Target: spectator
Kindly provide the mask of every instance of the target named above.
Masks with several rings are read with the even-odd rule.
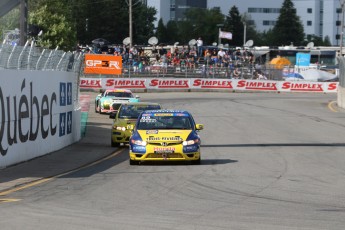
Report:
[[[233,72],[233,77],[234,79],[238,79],[241,78],[241,72],[239,68],[235,68],[235,70]]]
[[[198,56],[202,56],[203,50],[202,51],[203,41],[201,37],[200,36],[197,40],[197,44],[196,42],[197,46],[197,54]]]

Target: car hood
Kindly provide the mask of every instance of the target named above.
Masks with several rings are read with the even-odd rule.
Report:
[[[188,138],[188,137],[192,131],[193,130],[138,130],[139,135],[142,137],[142,140],[147,142],[148,143],[159,143],[163,142],[172,143],[181,143]]]
[[[119,126],[134,125],[135,125],[135,124],[137,120],[138,119],[132,119],[120,118],[122,119],[118,119],[115,123],[116,124]]]

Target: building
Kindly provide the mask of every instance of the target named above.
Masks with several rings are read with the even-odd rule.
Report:
[[[157,26],[159,18],[162,18],[165,24],[170,20],[183,20],[183,15],[186,9],[193,7],[208,8],[210,9],[215,7],[219,8],[224,15],[228,15],[229,11],[233,6],[237,7],[241,15],[245,14],[250,18],[250,22],[254,23],[258,31],[262,32],[273,28],[279,16],[280,9],[284,1],[285,0],[261,0],[259,1],[247,0],[173,0],[146,0],[148,6],[157,8]],[[332,44],[337,46],[340,45],[341,24],[341,11],[340,0],[292,0],[303,25],[306,36],[317,36],[323,39],[327,36]]]
[[[297,14],[300,18],[303,25],[306,36],[310,36],[314,35],[323,38],[328,37],[332,45],[340,45],[341,23],[341,8],[339,0],[292,0],[297,11]],[[240,1],[234,0],[208,0],[208,8],[219,7],[223,14],[227,15],[232,6],[236,6],[241,14],[247,14],[255,24],[257,30],[261,32],[266,31],[274,26],[279,15],[279,10],[285,0],[263,0],[259,1],[245,0]]]
[[[156,8],[157,12],[156,18],[157,17],[156,27],[161,17],[165,25],[168,21],[171,20],[179,21],[184,19],[184,14],[187,9],[194,7],[203,8],[207,9],[207,0],[146,0],[147,2],[147,6]]]

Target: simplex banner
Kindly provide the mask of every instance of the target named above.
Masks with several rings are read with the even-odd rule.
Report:
[[[318,82],[296,81],[281,81],[259,80],[233,79],[215,79],[193,78],[81,78],[80,83],[80,88],[107,89],[121,88],[132,89],[160,89],[164,90],[171,89],[173,90],[178,89],[225,90],[234,91],[232,90],[247,91],[259,91],[282,92],[311,92],[332,93],[336,93],[338,89],[338,82]]]

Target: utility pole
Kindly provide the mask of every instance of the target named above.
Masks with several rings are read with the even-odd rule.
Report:
[[[243,22],[244,28],[243,42],[243,47],[246,43],[246,22]]]
[[[344,30],[343,32],[344,26],[344,8],[345,0],[342,0],[341,3],[342,16],[341,17],[341,27],[340,42],[340,56],[343,57],[343,46]]]
[[[28,0],[21,0],[20,5],[20,46],[24,46],[26,42],[27,38],[27,28],[28,10]]]
[[[215,25],[217,26],[219,30],[218,31],[218,47],[221,43],[221,37],[220,36],[221,32],[221,28],[225,25],[223,24],[219,24]]]
[[[129,31],[130,45],[129,43],[130,47],[129,46],[130,50],[132,47],[133,38],[132,37],[132,0],[129,0]]]

